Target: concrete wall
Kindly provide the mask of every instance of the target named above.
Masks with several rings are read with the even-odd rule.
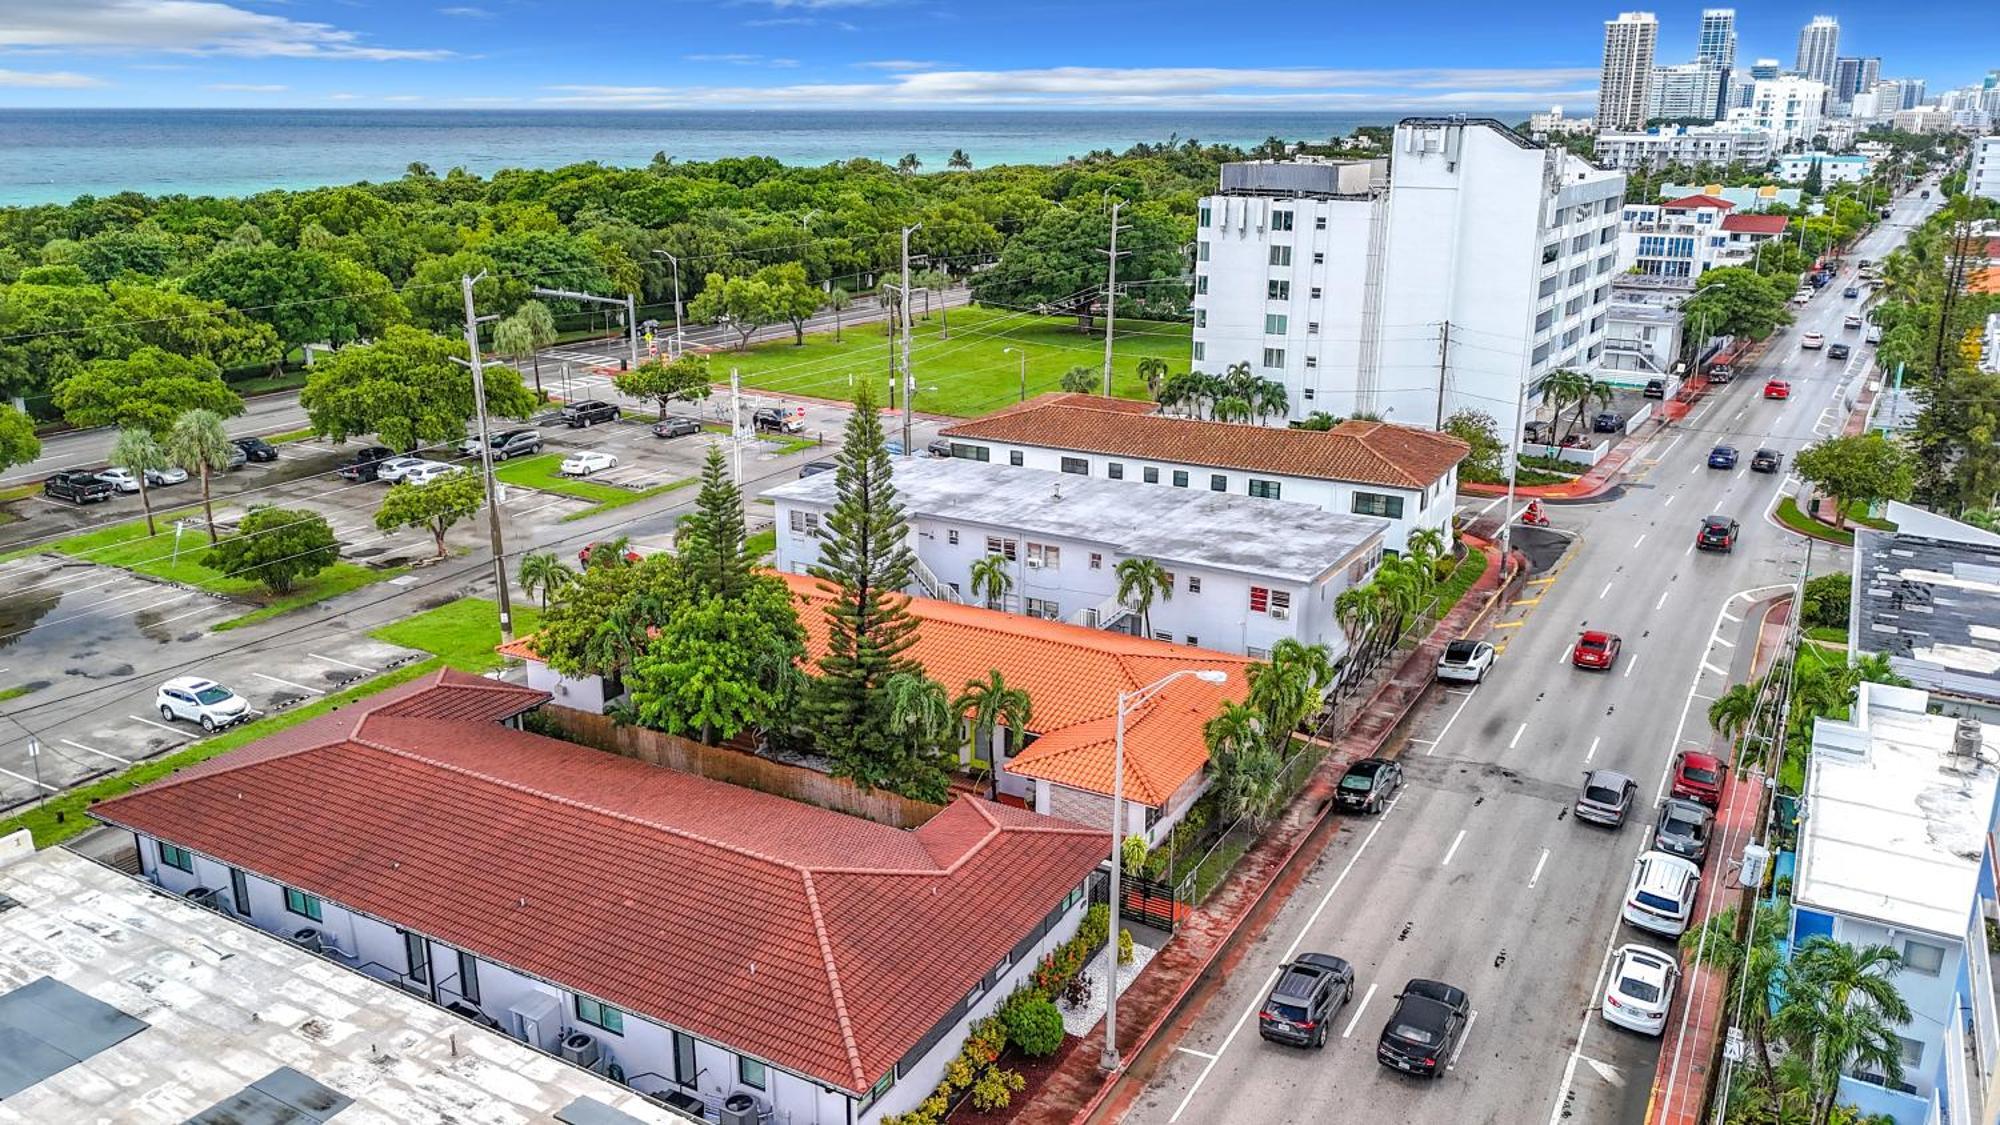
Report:
[[[1896,1031],[1901,1037],[1922,1044],[1922,1058],[1904,1067],[1904,1081],[1915,1089],[1918,1097],[1927,1099],[1937,1090],[1941,1063],[1946,1061],[1945,1027],[1964,1023],[1959,1007],[1964,996],[1966,935],[1942,936],[1904,930],[1893,930],[1876,922],[1835,915],[1833,939],[1857,948],[1883,943],[1903,953],[1908,942],[1916,942],[1942,950],[1942,963],[1936,973],[1924,973],[1907,966],[1894,979],[1914,1018]]]

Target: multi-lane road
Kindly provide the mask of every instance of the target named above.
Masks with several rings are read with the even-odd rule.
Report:
[[[1632,940],[1667,948],[1618,922],[1619,905],[1677,749],[1709,743],[1705,706],[1748,668],[1756,634],[1755,602],[1798,578],[1807,548],[1767,517],[1781,491],[1798,487],[1788,475],[1750,473],[1749,453],[1764,446],[1791,456],[1839,427],[1872,354],[1841,321],[1861,303],[1841,297],[1851,270],[1814,298],[1772,342],[1759,366],[1647,441],[1626,481],[1601,503],[1550,508],[1558,532],[1574,538],[1564,556],[1527,585],[1489,638],[1505,647],[1489,680],[1476,688],[1438,689],[1398,750],[1411,783],[1382,817],[1346,819],[1260,941],[1173,1044],[1138,1063],[1147,1083],[1126,1119],[1142,1125],[1224,1122],[1636,1123],[1643,1120],[1659,1042],[1607,1027],[1595,1011],[1609,949]],[[1374,1043],[1402,984],[1412,976],[1442,979],[1467,990],[1476,1015],[1450,1070],[1434,1083],[1401,1076],[1376,1064]],[[1338,1018],[1322,1052],[1266,1044],[1256,1035],[1256,1013],[1280,964],[1298,951],[1344,956],[1357,967],[1356,999]],[[1621,832],[1580,824],[1567,814],[1587,768],[1617,769],[1639,780],[1638,810]],[[1608,674],[1576,670],[1567,660],[1577,633],[1587,627],[1621,634],[1624,654]],[[1908,197],[1849,256],[1881,259],[1932,206]],[[1741,540],[1730,555],[1694,551],[1696,526],[1709,513],[1741,520]],[[1799,336],[1814,331],[1855,346],[1849,362],[1798,348]],[[1743,450],[1736,470],[1708,469],[1707,454],[1718,443]],[[1814,573],[1843,568],[1845,561],[1821,546],[1811,558]],[[1791,380],[1789,400],[1761,398],[1767,376]],[[1731,878],[1730,856],[1710,855],[1706,878]]]

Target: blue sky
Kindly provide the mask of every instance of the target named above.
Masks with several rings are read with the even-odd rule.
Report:
[[[1329,4],[1321,0],[1119,0],[1079,3],[1056,0],[0,0],[0,106],[237,106],[426,108],[879,108],[1022,107],[1360,111],[1583,107],[1593,105],[1603,21],[1619,8],[1558,2],[1500,7],[1487,3]],[[1798,27],[1819,11],[1841,17],[1843,54],[1881,55],[1884,76],[1927,77],[1934,91],[1972,81],[2000,62],[2000,39],[1969,32],[1969,0],[1913,0],[1863,8],[1739,7],[1739,59],[1794,59]],[[1662,22],[1661,62],[1690,58],[1700,5],[1654,6]]]

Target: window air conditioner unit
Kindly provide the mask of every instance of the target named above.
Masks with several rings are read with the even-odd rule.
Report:
[[[1280,620],[1286,620],[1290,617],[1289,608],[1277,607],[1270,610],[1270,615],[1273,619]]]
[[[187,892],[186,897],[188,901],[198,906],[214,910],[221,910],[221,891],[215,888],[203,887],[196,887]]]
[[[1030,569],[1040,569],[1043,565],[1042,561],[1032,558],[1025,560],[1025,566]]]

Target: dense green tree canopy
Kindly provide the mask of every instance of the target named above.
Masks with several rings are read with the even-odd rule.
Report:
[[[471,372],[455,360],[466,357],[463,342],[405,326],[390,328],[377,343],[346,348],[321,360],[313,369],[300,399],[317,431],[337,441],[372,432],[398,450],[463,440],[466,422],[475,414]],[[525,417],[535,409],[535,396],[524,387],[518,372],[491,362],[483,366],[488,413],[503,417]]]
[[[181,356],[147,345],[125,358],[92,360],[56,387],[55,403],[70,424],[80,427],[112,426],[141,428],[157,434],[166,432],[184,411],[201,407],[228,418],[243,413],[242,399],[224,383],[217,365],[204,358]]]

